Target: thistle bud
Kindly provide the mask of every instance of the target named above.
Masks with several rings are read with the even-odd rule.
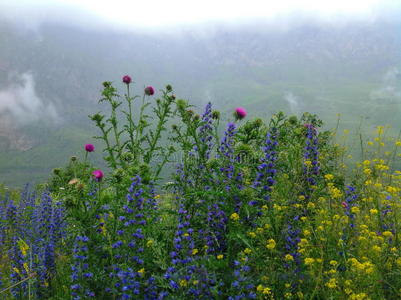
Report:
[[[155,95],[154,94],[155,92],[153,87],[151,86],[149,86],[144,89],[144,93],[149,96]]]
[[[216,110],[215,109],[212,113],[212,118],[217,120],[218,119],[220,118],[220,112]]]
[[[131,83],[132,81],[131,77],[129,75],[124,75],[126,76],[123,76],[122,80],[126,85],[127,83],[127,85]]]
[[[246,117],[247,113],[247,112],[244,108],[240,107],[238,107],[235,109],[234,116],[237,120],[241,120]]]

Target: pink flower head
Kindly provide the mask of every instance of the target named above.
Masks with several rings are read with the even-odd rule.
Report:
[[[235,111],[234,115],[236,119],[240,120],[246,117],[247,113],[247,111],[242,107],[237,107],[235,110]]]
[[[102,171],[100,170],[96,170],[92,172],[92,174],[98,182],[101,181],[104,175]]]
[[[127,84],[127,85],[131,83],[132,80],[130,76],[129,75],[125,75],[124,77],[123,75],[122,81]]]
[[[154,95],[154,91],[155,92],[153,87],[151,86],[149,86],[145,88],[144,91],[146,95],[150,96]]]
[[[88,152],[92,152],[96,149],[95,148],[93,144],[86,144],[85,146],[85,150]]]
[[[342,202],[341,204],[343,207],[344,208],[348,208],[348,204],[346,202]]]

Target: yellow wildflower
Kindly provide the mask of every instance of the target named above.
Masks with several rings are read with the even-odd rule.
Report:
[[[334,278],[332,278],[325,284],[328,288],[333,289],[337,287],[337,280]]]
[[[186,287],[188,283],[187,282],[185,279],[183,279],[179,281],[179,285],[182,287]]]
[[[25,256],[27,255],[27,251],[29,250],[29,245],[23,241],[21,238],[17,243],[21,252],[22,255]]]
[[[337,266],[338,262],[334,260],[332,260],[328,263],[330,263],[330,265],[335,266],[333,267]]]
[[[344,292],[348,295],[352,293],[353,291],[351,290],[353,289],[348,288],[344,289]]]
[[[372,169],[366,168],[365,168],[363,172],[365,173],[363,174],[370,175],[372,171],[370,170]]]
[[[256,237],[256,233],[254,232],[248,232],[248,234],[251,238],[255,238]]]
[[[271,250],[275,248],[276,247],[276,243],[274,239],[269,239],[267,243],[266,248]]]
[[[251,249],[247,248],[243,251],[245,254],[249,254],[253,251]]]
[[[271,289],[267,287],[264,288],[262,293],[265,295],[270,295],[271,293]]]
[[[357,206],[353,206],[351,209],[351,212],[356,214],[357,213],[361,212],[360,211],[360,210]]]
[[[29,273],[29,269],[28,264],[29,263],[25,262],[23,264],[24,270],[25,268],[26,273]]]
[[[378,253],[382,251],[382,248],[380,246],[376,245],[375,244],[372,248],[373,251],[378,252]]]
[[[239,216],[237,213],[233,213],[230,217],[230,219],[234,221],[238,221],[240,217]]]
[[[292,255],[291,254],[287,254],[286,256],[285,254],[285,260],[290,261],[294,261],[294,259]]]
[[[308,202],[307,207],[309,209],[314,209],[315,208],[315,204],[312,202]]]

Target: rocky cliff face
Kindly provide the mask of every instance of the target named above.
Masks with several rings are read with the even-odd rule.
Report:
[[[30,149],[34,146],[34,142],[32,138],[29,137],[20,130],[18,128],[9,116],[0,115],[0,146],[1,148],[9,151],[13,150],[22,151],[26,151]]]

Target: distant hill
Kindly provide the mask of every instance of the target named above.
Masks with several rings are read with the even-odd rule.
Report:
[[[53,168],[65,163],[70,156],[82,150],[82,145],[97,133],[86,116],[102,108],[97,106],[103,81],[112,80],[122,87],[119,82],[122,75],[130,74],[136,83],[136,87],[140,93],[143,86],[150,84],[159,89],[168,83],[172,84],[179,96],[190,100],[200,107],[211,100],[217,108],[227,112],[237,105],[242,105],[255,115],[269,115],[279,110],[296,114],[305,111],[317,113],[333,125],[337,113],[342,113],[344,126],[354,128],[362,115],[367,128],[380,124],[388,124],[401,128],[400,110],[401,106],[401,23],[387,22],[366,23],[356,22],[340,26],[305,22],[284,30],[264,25],[255,26],[207,28],[193,27],[176,34],[119,32],[115,30],[96,30],[45,22],[36,30],[28,30],[3,21],[0,25],[0,181],[12,185],[43,180]]]

